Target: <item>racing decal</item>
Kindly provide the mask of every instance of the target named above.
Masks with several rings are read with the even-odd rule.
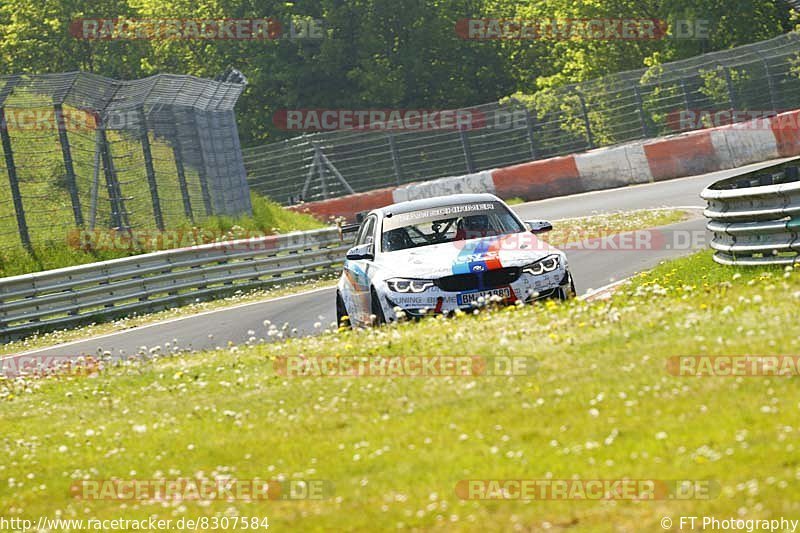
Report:
[[[453,264],[452,269],[453,274],[481,273],[490,270],[503,268],[499,258],[500,242],[502,240],[495,238],[480,240],[474,243],[466,244],[459,253]]]
[[[343,271],[346,282],[351,287],[342,295],[345,302],[345,306],[352,323],[356,323],[369,324],[369,311],[371,304],[370,282],[368,274],[359,264],[346,260]]]
[[[367,273],[358,265],[354,263],[347,262],[344,269],[344,273],[351,286],[357,291],[366,291],[369,287],[369,281]]]

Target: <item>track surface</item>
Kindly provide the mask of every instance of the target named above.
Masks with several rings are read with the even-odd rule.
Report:
[[[141,346],[152,347],[169,342],[191,351],[244,343],[254,331],[256,338],[266,337],[267,328],[262,324],[266,319],[280,326],[286,322],[300,334],[312,334],[318,321],[324,329],[335,319],[334,288],[326,288],[308,292],[199,314],[122,331],[99,337],[69,343],[29,353],[40,355],[93,355],[106,350],[115,356],[135,354]],[[522,204],[512,207],[524,219],[561,219],[614,211],[661,207],[703,206],[699,193],[710,183],[737,173],[754,170],[777,162],[773,161],[692,177],[663,182],[581,194]],[[579,294],[629,276],[657,265],[660,261],[684,255],[692,251],[692,247],[675,247],[671,242],[672,230],[693,232],[702,236],[705,222],[701,217],[664,228],[668,237],[666,244],[644,250],[626,251],[566,249]]]

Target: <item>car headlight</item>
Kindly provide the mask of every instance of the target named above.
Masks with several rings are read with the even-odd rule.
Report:
[[[434,286],[433,281],[429,280],[396,278],[387,280],[387,285],[391,291],[401,293],[421,293]]]
[[[523,272],[535,275],[539,275],[556,270],[560,264],[560,257],[557,255],[550,255],[538,261],[523,267]]]

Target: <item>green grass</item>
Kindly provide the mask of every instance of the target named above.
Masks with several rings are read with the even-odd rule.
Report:
[[[666,357],[698,354],[797,354],[800,336],[796,310],[800,299],[800,272],[777,269],[737,269],[715,265],[706,251],[641,274],[607,301],[535,304],[449,319],[433,319],[370,330],[333,332],[317,337],[132,363],[88,378],[23,379],[7,384],[0,401],[2,477],[15,479],[0,491],[0,505],[11,515],[35,518],[39,515],[88,518],[209,516],[227,514],[270,517],[270,524],[312,530],[373,530],[412,527],[424,530],[538,530],[548,526],[576,531],[659,530],[661,517],[697,516],[773,518],[798,516],[800,393],[795,378],[678,378],[665,372]],[[67,493],[71,480],[194,476],[201,472],[243,479],[277,477],[331,480],[335,496],[323,501],[152,504],[70,500]],[[404,379],[285,378],[276,376],[270,363],[277,355],[525,355],[540,361],[536,374],[521,377]],[[719,497],[708,500],[640,502],[463,501],[453,491],[461,479],[539,479],[546,478],[712,480],[720,485]]]
[[[277,203],[251,192],[251,200],[253,208],[252,216],[234,217],[209,216],[194,226],[187,221],[177,221],[163,234],[168,236],[172,232],[179,232],[182,236],[195,232],[200,236],[209,236],[213,240],[226,240],[244,236],[269,235],[298,230],[308,230],[322,227],[325,225],[308,215],[287,210]],[[106,260],[170,248],[157,239],[143,243],[130,249],[83,249],[70,243],[69,234],[70,230],[59,230],[56,235],[34,244],[34,255],[27,254],[21,247],[0,248],[0,277],[9,276]],[[154,231],[148,235],[158,235]]]

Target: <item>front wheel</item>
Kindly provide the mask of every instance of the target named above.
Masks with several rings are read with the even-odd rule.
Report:
[[[568,288],[560,287],[558,288],[556,293],[558,298],[563,301],[568,300],[575,297],[577,294],[572,276],[568,273],[567,275],[569,282]]]
[[[337,290],[336,297],[336,310],[337,326],[340,328],[350,328],[351,326],[350,320],[345,306],[342,298],[339,292]]]
[[[371,312],[374,317],[373,324],[378,326],[386,323],[384,314],[383,309],[376,291],[373,286],[371,290]]]

